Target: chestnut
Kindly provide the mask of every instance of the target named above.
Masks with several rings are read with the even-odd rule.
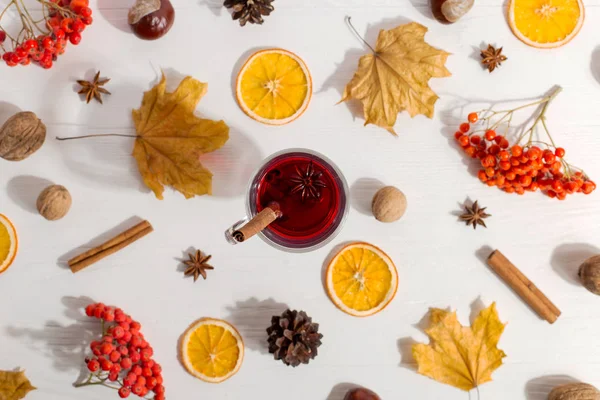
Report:
[[[440,22],[446,24],[450,24],[455,22],[471,10],[474,4],[474,0],[430,0],[430,3],[434,17]]]
[[[128,21],[135,35],[144,40],[156,40],[163,36],[169,31],[173,24],[175,16],[175,12],[170,0],[137,0],[135,4],[129,11]]]
[[[344,400],[382,400],[379,396],[370,390],[363,388],[357,388],[349,391],[344,398]]]

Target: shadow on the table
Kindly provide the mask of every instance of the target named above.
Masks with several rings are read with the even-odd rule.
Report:
[[[24,210],[34,214],[38,213],[36,204],[37,198],[42,191],[47,187],[54,183],[44,178],[28,175],[21,175],[13,178],[8,182],[7,189],[8,197],[15,203]]]
[[[54,368],[60,371],[79,371],[79,376],[75,382],[81,381],[88,373],[84,361],[90,342],[101,335],[101,327],[100,323],[89,318],[85,315],[84,308],[89,304],[94,303],[93,299],[86,297],[76,297],[64,296],[61,301],[65,307],[64,315],[74,321],[66,325],[50,320],[41,329],[23,328],[16,326],[6,326],[6,333],[10,336],[22,341],[33,350],[41,353],[52,360]]]
[[[13,104],[5,101],[0,101],[0,124],[4,124],[9,118],[18,113],[22,111],[20,108]]]
[[[208,9],[216,16],[220,16],[222,11],[227,9],[223,6],[223,1],[219,0],[199,0],[198,3],[199,5],[204,6]]]
[[[249,182],[253,173],[261,163],[264,157],[261,151],[253,140],[239,129],[235,127],[230,126],[230,130],[229,139],[223,148],[211,153],[203,154],[200,159],[204,166],[210,170],[213,174],[213,179],[212,183],[213,187],[212,194],[215,197],[233,197],[245,194]]]
[[[97,8],[104,19],[116,28],[124,32],[128,33],[133,34],[128,22],[128,18],[129,4],[133,4],[133,2],[129,3],[129,2],[124,3],[122,8],[115,8],[115,2],[111,0],[97,0]]]
[[[592,74],[598,83],[600,83],[600,46],[597,46],[594,50],[592,54],[590,66]]]
[[[377,179],[365,177],[357,180],[350,186],[350,202],[353,208],[362,214],[370,216],[373,216],[371,204],[374,196],[377,192],[379,190],[385,186],[385,184]]]
[[[411,3],[414,8],[423,16],[430,20],[434,20],[434,16],[433,16],[431,4],[431,0],[410,0]]]
[[[360,388],[361,386],[356,384],[350,383],[339,383],[332,389],[330,393],[327,397],[326,400],[343,400],[347,392],[353,389]]]
[[[600,250],[598,247],[584,243],[566,243],[555,248],[552,254],[550,262],[553,270],[562,278],[566,281],[574,285],[581,286],[581,282],[578,276],[579,267],[585,260],[593,256],[600,254]]]
[[[574,378],[567,375],[549,375],[535,378],[528,381],[525,387],[526,400],[547,400],[550,392],[553,388],[565,384],[579,382]]]
[[[287,304],[276,302],[272,297],[262,301],[254,297],[244,301],[238,301],[233,307],[227,307],[229,314],[225,319],[238,328],[243,337],[246,347],[262,354],[268,354],[268,346],[266,329],[270,326],[272,317],[281,315],[285,310],[289,308]]]
[[[72,258],[113,238],[122,232],[130,228],[143,221],[143,217],[135,216],[129,218],[115,227],[108,230],[92,239],[86,243],[79,246],[60,256],[57,261],[57,265],[63,268],[67,269],[69,268],[68,261]]]

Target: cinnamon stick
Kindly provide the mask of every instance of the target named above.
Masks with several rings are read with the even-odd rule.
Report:
[[[505,283],[511,287],[539,316],[550,323],[554,323],[561,314],[561,312],[526,276],[503,255],[499,250],[494,250],[487,259],[487,263],[494,272],[503,279]]]
[[[233,238],[238,242],[244,242],[264,229],[282,215],[277,204],[270,204],[269,207],[266,207],[247,223],[232,234]]]
[[[113,254],[122,249],[153,231],[153,228],[148,221],[142,221],[142,222],[118,235],[104,243],[85,252],[75,257],[68,261],[68,265],[73,273],[78,272],[112,254]]]

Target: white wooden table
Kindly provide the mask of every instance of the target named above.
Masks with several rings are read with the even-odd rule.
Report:
[[[474,9],[460,22],[446,27],[431,19],[425,0],[276,0],[275,11],[262,26],[239,27],[217,0],[174,0],[177,15],[173,30],[162,40],[145,43],[128,32],[126,17],[131,0],[92,0],[95,21],[78,48],[70,47],[53,69],[46,71],[36,67],[0,69],[0,113],[2,122],[19,109],[35,111],[48,127],[48,139],[40,151],[25,161],[12,163],[0,160],[0,210],[15,222],[22,243],[15,263],[0,279],[0,369],[24,368],[38,390],[26,398],[50,400],[117,398],[108,388],[72,388],[81,371],[88,344],[99,327],[84,316],[81,308],[92,300],[120,306],[139,320],[163,367],[168,398],[255,399],[341,399],[351,385],[365,385],[386,399],[468,399],[468,394],[418,375],[409,351],[414,341],[427,341],[419,324],[431,306],[457,309],[462,323],[483,306],[496,300],[501,319],[509,323],[499,345],[508,354],[504,364],[480,390],[483,400],[527,399],[544,400],[552,385],[576,378],[600,386],[599,299],[577,284],[576,269],[584,259],[600,252],[600,194],[576,195],[561,203],[538,194],[508,195],[482,184],[472,176],[450,138],[474,102],[523,99],[541,95],[557,84],[565,88],[549,111],[548,121],[570,160],[600,181],[599,135],[600,45],[596,27],[600,22],[600,0],[586,0],[587,20],[578,38],[563,48],[546,52],[524,46],[511,33],[498,0],[477,0]],[[339,165],[351,187],[351,209],[343,231],[330,245],[308,254],[286,254],[257,239],[235,247],[225,242],[222,231],[244,214],[244,193],[251,171],[269,154],[290,147],[306,147],[322,152]],[[162,67],[173,88],[185,74],[209,83],[209,91],[198,107],[200,115],[227,121],[232,135],[225,147],[201,160],[214,172],[214,196],[188,200],[169,190],[161,203],[143,185],[131,154],[133,142],[123,137],[58,143],[53,137],[98,133],[132,133],[131,109],[139,107],[143,92],[156,83]],[[428,26],[427,42],[452,53],[447,64],[454,76],[430,81],[439,96],[434,120],[400,114],[396,127],[398,139],[376,126],[363,127],[359,106],[335,105],[365,50],[343,21],[350,14],[358,30],[373,44],[378,30],[414,20]],[[279,129],[258,124],[242,114],[232,93],[232,83],[242,62],[255,49],[278,46],[302,55],[312,72],[315,96],[304,117]],[[368,241],[386,250],[399,267],[400,285],[396,298],[384,312],[366,319],[351,318],[334,307],[324,291],[321,278],[325,260],[337,244],[356,240]],[[205,384],[189,375],[177,360],[177,340],[190,323],[205,316],[227,319],[239,328],[246,342],[246,356],[240,374],[220,385]],[[266,326],[287,307],[306,310],[319,324],[324,337],[316,360],[292,370],[266,353]],[[491,248],[499,248],[564,311],[557,323],[551,326],[539,318],[481,262]],[[97,244],[141,218],[150,220],[156,232],[117,254],[74,276],[64,265],[65,260],[82,249]],[[377,222],[368,211],[373,193],[384,184],[395,185],[406,193],[410,207],[400,222],[387,225]],[[35,210],[36,195],[50,182],[67,186],[75,201],[69,215],[59,222],[46,222]],[[84,104],[75,93],[75,79],[91,78],[98,69],[111,80],[105,104]],[[215,268],[206,281],[184,280],[180,260],[195,247],[212,254]],[[456,214],[467,197],[489,207],[489,228],[475,231],[457,222]],[[489,43],[503,46],[509,60],[491,76],[479,66],[479,48]]]

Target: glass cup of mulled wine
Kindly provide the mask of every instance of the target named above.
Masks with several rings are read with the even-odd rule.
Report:
[[[246,199],[246,217],[227,230],[226,237],[231,244],[237,244],[245,240],[239,236],[240,227],[249,225],[267,211],[274,210],[273,217],[268,225],[256,233],[267,243],[281,250],[292,252],[308,252],[321,247],[334,239],[341,229],[349,209],[349,192],[346,180],[336,165],[326,157],[314,151],[306,149],[288,149],[274,154],[266,159],[255,173],[249,184]]]

